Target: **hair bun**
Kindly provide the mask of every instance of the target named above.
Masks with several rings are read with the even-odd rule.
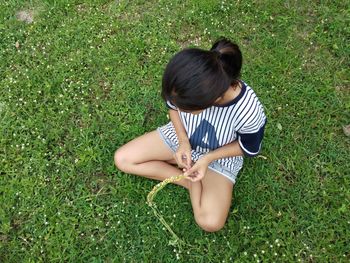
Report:
[[[225,38],[221,38],[215,42],[210,50],[212,52],[216,53],[220,59],[221,62],[224,70],[229,77],[232,78],[232,82],[236,81],[239,78],[242,65],[242,55],[238,45]]]

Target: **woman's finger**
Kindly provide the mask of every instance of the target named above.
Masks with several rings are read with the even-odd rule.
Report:
[[[182,162],[181,157],[180,159],[178,154],[175,154],[174,158],[175,157],[176,164],[177,162],[178,167],[183,168],[184,166]]]
[[[192,162],[191,153],[189,152],[187,152],[185,156],[186,156],[186,163],[188,170],[191,166]]]
[[[187,154],[189,153],[184,153],[184,155],[183,153],[181,157],[182,161],[182,162],[185,168],[186,167],[188,170],[190,167],[190,165],[189,164],[191,160],[191,157]]]
[[[193,167],[189,169],[187,169],[186,173],[185,171],[185,176],[191,177],[195,176],[195,172],[193,168]]]

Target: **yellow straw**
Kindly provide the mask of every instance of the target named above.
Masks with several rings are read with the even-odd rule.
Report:
[[[174,182],[181,181],[179,180],[183,179],[187,177],[183,174],[178,175],[174,176],[168,178],[154,186],[154,187],[150,192],[147,197],[147,202],[148,204],[152,209],[155,215],[166,228],[172,235],[174,239],[174,240],[169,242],[171,246],[172,245],[177,245],[180,247],[185,244],[175,233],[169,225],[165,220],[158,210],[156,205],[153,201],[154,198],[156,194],[168,184]]]

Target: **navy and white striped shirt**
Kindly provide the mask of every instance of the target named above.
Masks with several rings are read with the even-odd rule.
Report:
[[[252,88],[242,81],[242,88],[239,95],[226,105],[220,105],[212,106],[206,109],[199,114],[195,115],[190,113],[179,111],[169,100],[166,105],[171,109],[178,110],[180,118],[183,124],[188,136],[193,150],[204,153],[214,150],[220,147],[238,140],[239,144],[246,156],[254,156],[258,154],[261,148],[261,143],[263,138],[265,125],[267,120],[264,111],[263,107]]]

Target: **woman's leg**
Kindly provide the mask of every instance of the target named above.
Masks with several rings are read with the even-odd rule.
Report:
[[[174,163],[173,153],[169,147],[164,142],[157,131],[152,131],[133,140],[123,146],[116,151],[114,156],[115,164],[118,168],[124,172],[162,181],[172,176],[182,174],[181,170],[170,164],[170,163]],[[189,189],[189,180],[184,179],[175,183]]]
[[[202,180],[195,182],[190,181],[189,191],[195,219],[199,226],[206,231],[213,232],[220,230],[225,224],[231,204],[232,198],[232,192],[234,184],[227,178],[209,169],[208,169],[206,174]]]
[[[116,166],[121,170],[127,173],[134,174],[162,181],[169,177],[176,175],[181,174],[181,170],[170,164],[174,163],[173,153],[160,137],[158,131],[154,131],[134,139],[117,150],[114,157]],[[233,183],[223,176],[208,168],[207,173],[201,181],[195,182],[185,179],[175,183],[188,189],[189,191],[195,219],[198,225],[206,231],[211,232],[220,230],[224,225],[226,221],[231,203],[232,195]]]

